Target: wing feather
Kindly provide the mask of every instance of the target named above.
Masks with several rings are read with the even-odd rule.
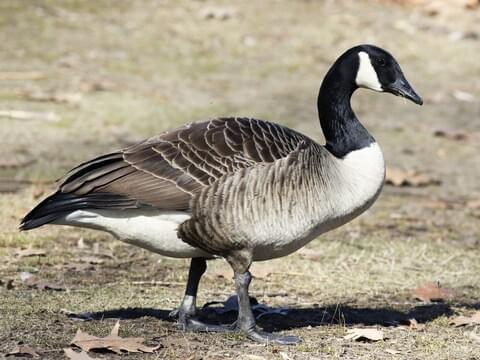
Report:
[[[189,210],[192,197],[202,189],[217,181],[226,174],[232,174],[243,168],[247,168],[259,163],[270,163],[288,156],[301,142],[311,142],[308,138],[294,131],[276,124],[253,119],[241,118],[221,118],[208,121],[189,124],[151,138],[122,150],[101,156],[81,164],[69,172],[64,178],[59,188],[59,192],[80,196],[92,195],[96,193],[102,193],[102,204],[108,208],[108,193],[118,202],[119,197],[145,205],[167,210]]]

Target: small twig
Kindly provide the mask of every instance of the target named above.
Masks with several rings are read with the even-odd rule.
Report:
[[[37,112],[21,110],[0,110],[0,117],[3,117],[18,120],[41,120],[46,121],[55,122],[59,120],[59,116],[52,112]]]
[[[0,80],[38,80],[46,77],[46,74],[41,72],[35,71],[27,71],[23,72],[17,71],[12,71],[10,72],[0,72]]]

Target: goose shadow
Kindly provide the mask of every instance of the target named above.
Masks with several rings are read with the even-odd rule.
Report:
[[[453,316],[452,306],[456,306],[480,310],[480,303],[464,303],[460,304],[442,303],[423,304],[400,310],[389,307],[356,307],[349,304],[338,304],[321,307],[295,308],[270,308],[258,303],[255,298],[251,298],[251,304],[259,326],[267,331],[280,331],[298,328],[334,325],[395,326],[408,323],[409,319],[414,319],[419,323],[427,323],[443,316]],[[77,314],[69,314],[70,318],[82,320],[100,320],[109,319],[132,320],[146,317],[150,317],[169,322],[177,321],[169,315],[171,310],[148,308],[122,308],[96,312]],[[231,324],[236,320],[237,308],[228,303],[231,298],[225,302],[207,303],[199,312],[199,319],[207,323],[216,324]],[[223,306],[211,306],[219,304]]]

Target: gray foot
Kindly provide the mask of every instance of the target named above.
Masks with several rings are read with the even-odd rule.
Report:
[[[199,332],[207,332],[228,333],[237,332],[236,326],[235,324],[225,325],[221,325],[207,324],[201,321],[194,317],[190,318],[186,318],[182,321],[179,320],[179,324],[182,329],[186,331]]]

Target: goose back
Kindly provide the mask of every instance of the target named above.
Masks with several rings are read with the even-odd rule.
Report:
[[[68,193],[88,198],[88,194],[96,193],[109,194],[119,195],[131,200],[130,206],[136,207],[149,206],[165,210],[190,210],[190,201],[196,193],[223,177],[259,163],[270,163],[287,156],[302,142],[313,142],[303,135],[277,124],[248,118],[221,118],[208,121],[188,124],[171,131],[159,135],[120,151],[102,156],[80,165],[68,173],[61,182],[59,189],[60,193]],[[108,208],[108,202],[104,201],[104,206]],[[102,204],[98,204],[97,208],[102,208]]]

